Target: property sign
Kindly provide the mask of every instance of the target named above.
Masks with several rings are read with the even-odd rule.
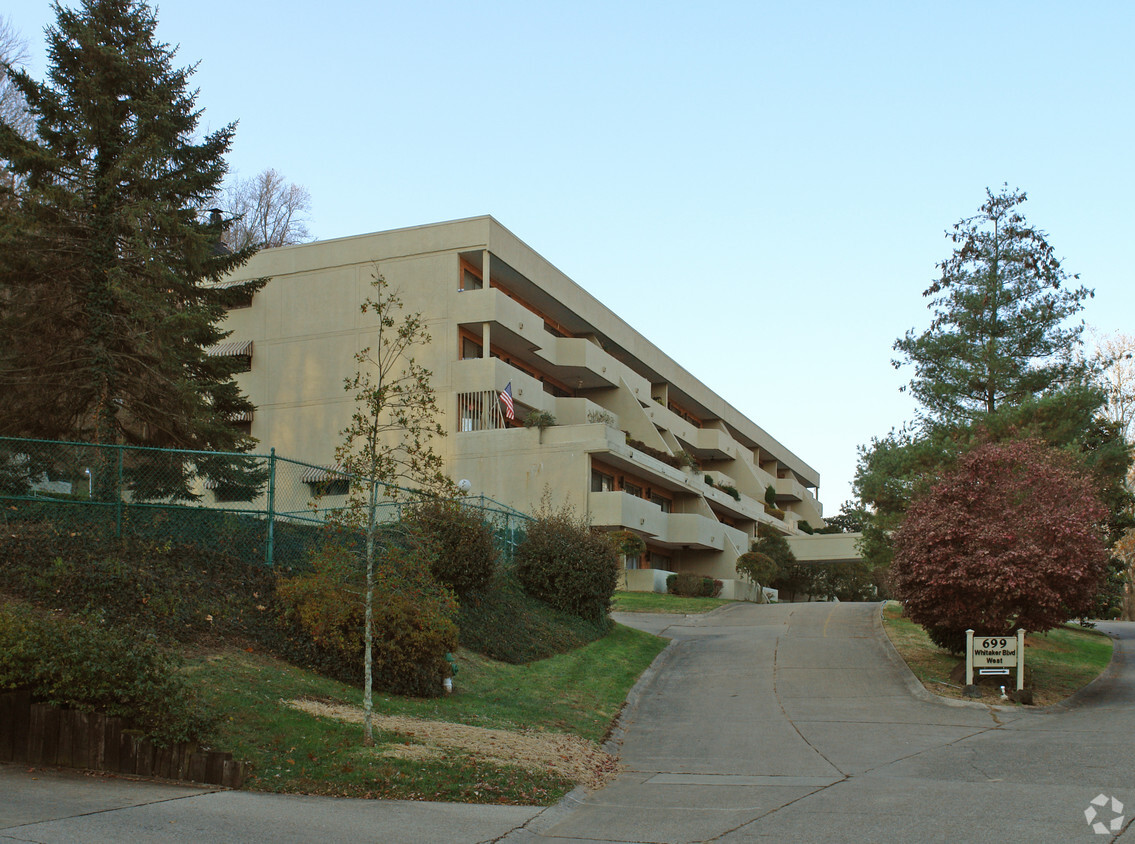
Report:
[[[966,661],[966,684],[972,686],[974,670],[983,675],[1008,675],[1013,667],[1017,670],[1017,690],[1023,689],[1024,671],[1024,629],[1019,629],[1016,636],[996,636],[976,635],[973,629],[967,630]]]
[[[979,637],[975,635],[973,641],[973,668],[1012,668],[1017,666],[1018,654],[1018,642],[1017,637]]]

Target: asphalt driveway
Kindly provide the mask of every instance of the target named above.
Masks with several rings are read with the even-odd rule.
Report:
[[[925,693],[889,646],[880,627],[878,604],[811,604],[764,606],[732,604],[708,616],[635,618],[621,615],[619,620],[669,635],[675,642],[642,688],[623,740],[624,773],[610,786],[540,817],[504,841],[679,842],[897,842],[1055,842],[1112,840],[1113,798],[1135,810],[1135,683],[1124,663],[1135,633],[1130,625],[1106,625],[1119,639],[1111,674],[1069,708],[1045,712],[942,700]],[[1083,814],[1101,793],[1109,798],[1095,818],[1109,827],[1107,836],[1095,833]],[[1120,829],[1131,825],[1125,812]]]

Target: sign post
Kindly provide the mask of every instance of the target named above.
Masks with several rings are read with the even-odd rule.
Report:
[[[976,636],[972,629],[966,630],[966,685],[972,687],[975,668],[981,676],[997,675],[1010,675],[1010,669],[1016,668],[1018,692],[1024,688],[1024,638],[1025,632],[1023,628],[1017,630],[1017,637],[993,636]]]

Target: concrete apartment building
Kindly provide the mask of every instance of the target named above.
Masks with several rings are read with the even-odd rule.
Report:
[[[627,587],[656,588],[665,572],[692,571],[731,581],[737,577],[734,565],[762,522],[789,536],[800,534],[799,522],[822,525],[818,473],[753,421],[743,415],[491,217],[487,216],[263,251],[239,271],[239,278],[271,277],[247,306],[230,311],[225,325],[233,334],[213,353],[246,356],[250,367],[237,377],[256,407],[250,433],[282,455],[330,467],[354,405],[342,383],[356,368],[354,353],[374,342],[373,315],[359,313],[376,269],[402,298],[405,313],[421,312],[433,341],[415,356],[431,373],[448,436],[434,441],[451,477],[470,480],[471,490],[531,513],[547,490],[554,505],[568,500],[604,529],[633,531],[645,540],[646,553],[628,561]],[[522,426],[531,410],[549,413],[557,424],[541,429]],[[511,384],[516,419],[507,419],[500,395]],[[743,598],[744,584],[738,580],[725,590]],[[775,490],[775,507],[764,503],[769,486]],[[700,464],[700,472],[688,465],[688,454]]]

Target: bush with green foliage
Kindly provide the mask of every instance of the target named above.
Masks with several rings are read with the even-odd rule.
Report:
[[[461,599],[457,620],[462,647],[493,659],[514,664],[522,664],[542,659],[580,647],[601,638],[609,632],[611,625],[609,618],[600,623],[582,619],[570,613],[556,609],[526,593],[519,582],[514,565],[504,564],[498,570],[490,587]]]
[[[554,426],[558,423],[555,418],[551,413],[541,410],[533,410],[529,412],[524,421],[525,428],[538,428],[542,430],[545,428]]]
[[[421,503],[411,508],[405,518],[406,525],[424,537],[435,552],[430,567],[436,580],[462,597],[483,589],[491,582],[498,563],[500,554],[490,526],[479,511],[455,501],[434,500]]]
[[[775,486],[770,484],[766,488],[764,495],[764,503],[770,507],[776,507],[777,495]]]
[[[777,575],[770,585],[786,597],[808,596],[815,599],[849,601],[863,601],[878,600],[879,590],[869,565],[861,561],[837,563],[803,563],[798,561],[779,568]]]
[[[605,410],[593,410],[588,410],[587,417],[588,422],[594,424],[598,423],[613,427],[617,425],[616,417],[611,413]]]
[[[28,687],[36,699],[58,706],[122,717],[132,721],[159,745],[205,738],[212,726],[176,661],[150,641],[133,639],[127,647],[123,639],[131,639],[129,633],[89,618],[52,615],[13,604],[0,605],[0,691]]]
[[[556,608],[596,623],[602,623],[606,620],[612,596],[617,585],[620,562],[617,552],[606,535],[592,530],[586,518],[577,517],[569,504],[554,512],[545,500],[533,522],[528,525],[526,538],[516,550],[517,575],[526,592]]]
[[[34,602],[75,613],[87,613],[165,642],[183,642],[235,634],[252,635],[252,631],[263,626],[270,599],[273,588],[272,574],[261,565],[250,566],[230,554],[195,544],[161,541],[133,536],[103,538],[92,530],[76,525],[61,527],[49,521],[10,523],[0,535],[0,587]]]
[[[751,551],[739,556],[736,562],[736,570],[754,583],[766,586],[775,580],[779,569],[777,563],[769,556],[761,552]]]
[[[455,619],[458,605],[452,593],[436,582],[429,570],[430,552],[413,543],[408,548],[390,542],[375,563],[373,669],[375,686],[394,693],[427,697],[442,694],[442,681],[451,671],[444,655],[457,647],[458,635]],[[281,580],[277,587],[277,594],[285,608],[286,620],[294,620],[325,650],[334,652],[357,683],[363,667],[365,618],[362,569],[357,556],[334,539],[312,556],[312,572]]]
[[[686,450],[680,450],[673,455],[677,468],[687,468],[696,473],[700,471],[700,464],[696,458]]]
[[[667,589],[668,593],[684,597],[716,597],[720,594],[723,587],[722,581],[706,576],[684,572],[667,576]]]

